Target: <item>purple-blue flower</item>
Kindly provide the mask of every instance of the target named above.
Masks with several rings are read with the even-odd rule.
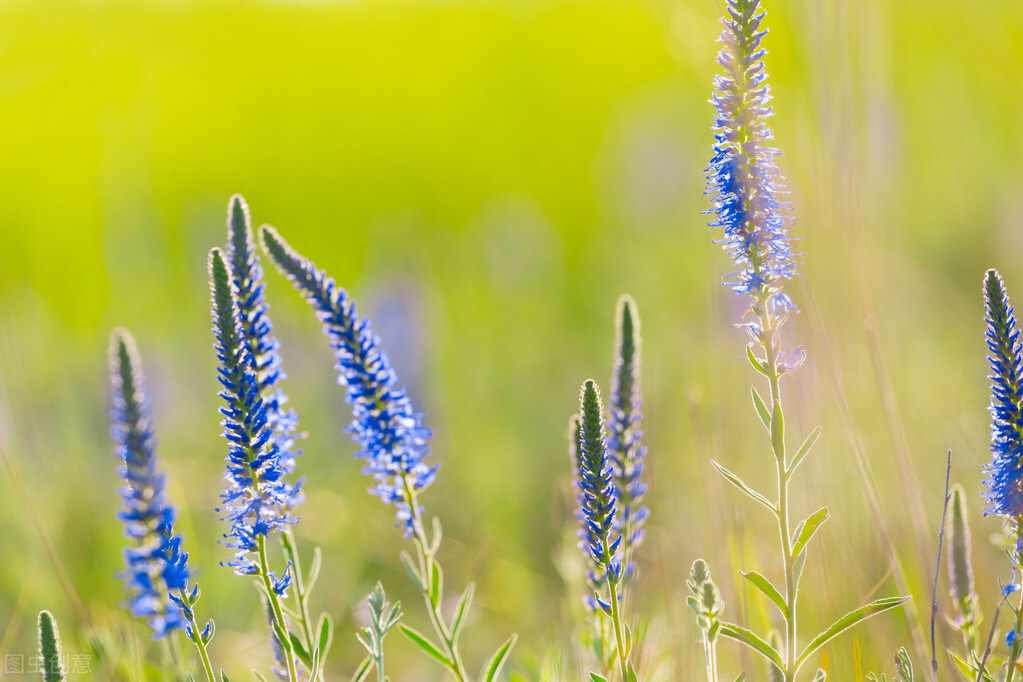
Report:
[[[422,414],[416,412],[381,346],[380,338],[371,330],[369,319],[360,317],[349,295],[313,263],[290,247],[272,227],[263,226],[261,236],[265,249],[277,266],[315,310],[334,351],[340,384],[346,387],[346,401],[352,404],[354,420],[347,430],[361,449],[356,455],[366,460],[365,473],[372,475],[377,483],[371,492],[397,508],[397,520],[408,538],[414,531],[413,511],[410,504],[418,493],[433,482],[437,468],[425,463],[431,432],[422,426]]]
[[[120,491],[125,506],[117,513],[134,545],[125,550],[127,588],[130,594],[129,605],[134,616],[146,618],[153,630],[155,638],[161,638],[173,630],[185,628],[186,623],[181,609],[171,606],[169,591],[185,588],[188,580],[187,553],[181,552],[181,538],[173,532],[174,510],[165,490],[165,478],[155,452],[156,443],[141,363],[134,340],[126,329],[117,329],[111,334],[110,365],[113,410],[111,434],[116,444],[114,452],[121,461],[120,475],[125,484]]]
[[[583,385],[580,396],[579,467],[579,486],[582,492],[582,510],[587,524],[585,532],[580,534],[583,546],[605,577],[603,581],[616,590],[621,577],[621,560],[619,552],[623,536],[615,529],[616,497],[605,434],[604,410],[596,383],[588,379]],[[611,615],[611,606],[597,598],[597,603],[606,614]]]
[[[778,197],[786,192],[785,181],[774,161],[779,151],[769,145],[774,133],[766,122],[772,111],[761,42],[767,31],[759,29],[765,13],[759,0],[728,0],[720,40],[723,44],[717,60],[725,71],[714,80],[715,134],[714,153],[708,169],[708,193],[714,195],[713,220],[710,225],[724,229],[723,246],[739,269],[726,279],[736,292],[751,294],[776,314],[795,309],[793,303],[781,289],[782,283],[795,274],[795,259],[787,229],[790,223],[789,205]]]
[[[994,460],[983,469],[989,476],[984,482],[986,488],[984,496],[988,505],[984,514],[995,514],[1013,518],[1023,517],[1023,442],[1020,437],[1023,424],[1020,402],[1023,397],[1021,386],[1021,372],[1023,364],[1016,320],[1003,281],[998,272],[992,269],[987,272],[984,287],[986,311],[988,356],[991,372],[991,400],[989,408],[992,420],[990,449]]]
[[[618,514],[615,520],[615,528],[623,537],[626,578],[631,577],[636,570],[631,554],[645,536],[643,526],[649,511],[641,502],[647,488],[642,479],[646,447],[643,443],[641,375],[641,342],[639,317],[635,302],[627,295],[619,299],[616,317],[617,334],[614,366],[611,382],[608,434],[608,450],[612,468]]]
[[[286,376],[281,368],[280,343],[272,334],[273,327],[268,313],[269,305],[265,300],[263,274],[253,239],[248,207],[241,195],[233,195],[229,202],[228,239],[225,251],[231,270],[233,287],[236,293],[243,335],[252,357],[260,395],[264,401],[268,426],[271,432],[271,437],[278,450],[280,465],[286,476],[295,471],[295,456],[302,454],[295,446],[299,416],[287,406],[289,399],[278,386]],[[299,491],[301,484],[300,480],[288,496],[291,504],[299,504],[304,497]]]
[[[259,574],[262,570],[249,554],[257,550],[257,538],[283,529],[297,520],[288,513],[296,502],[297,490],[283,480],[286,470],[268,424],[266,405],[260,395],[258,378],[253,357],[244,339],[237,297],[230,270],[220,249],[212,249],[209,260],[216,353],[219,361],[218,378],[223,387],[219,394],[226,403],[220,410],[225,437],[229,442],[226,490],[221,496],[223,506],[219,509],[232,526],[225,545],[236,549],[235,559],[224,564],[234,567],[237,574]],[[283,595],[290,582],[290,570],[281,579],[273,578],[273,591]]]

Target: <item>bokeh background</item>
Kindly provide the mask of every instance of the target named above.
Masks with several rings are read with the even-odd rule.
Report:
[[[349,2],[142,1],[0,2],[0,434],[9,461],[0,471],[0,651],[31,654],[38,609],[55,611],[70,655],[88,653],[90,631],[121,647],[126,661],[161,652],[123,610],[116,468],[108,435],[107,338],[116,324],[133,330],[145,361],[163,458],[192,561],[204,587],[203,612],[218,622],[212,656],[236,678],[269,666],[263,617],[249,582],[220,567],[223,524],[215,513],[223,466],[205,267],[207,249],[224,242],[227,197],[244,193],[256,224],[269,223],[331,273],[372,317],[396,366],[435,433],[432,458],[443,467],[424,504],[446,527],[442,557],[450,592],[476,579],[478,600],[465,654],[474,670],[510,630],[520,632],[510,671],[532,680],[551,646],[566,652],[562,679],[582,679],[572,654],[573,545],[565,430],[582,379],[610,377],[615,298],[631,292],[643,318],[650,521],[636,606],[651,624],[645,665],[650,679],[699,679],[703,659],[683,583],[693,558],[706,557],[720,581],[730,617],[761,631],[774,615],[735,573],[739,567],[778,575],[772,520],[712,473],[713,457],[770,492],[774,467],[748,397],[756,378],[742,358],[741,301],[719,283],[732,269],[706,224],[703,171],[710,155],[710,91],[722,3],[717,0],[361,0]],[[1002,1],[769,0],[767,62],[776,99],[776,139],[797,211],[804,275],[791,286],[801,312],[787,329],[787,343],[807,345],[810,361],[787,381],[789,432],[798,438],[820,423],[824,436],[798,476],[794,515],[828,505],[833,515],[810,555],[801,593],[801,629],[806,637],[870,597],[910,592],[916,609],[879,617],[814,657],[839,681],[887,667],[895,647],[919,645],[928,614],[947,453],[972,505],[978,590],[988,620],[1007,564],[979,495],[988,442],[981,280],[985,267],[998,266],[1016,297],[1023,296],[1023,5]],[[268,267],[268,292],[294,407],[302,414],[308,498],[297,531],[305,553],[318,543],[326,555],[316,602],[339,622],[330,674],[344,680],[362,657],[354,637],[365,595],[377,579],[406,604],[409,625],[429,626],[397,556],[404,543],[389,509],[370,496],[343,428],[350,418],[318,322],[282,277]],[[388,641],[389,670],[396,681],[441,679],[398,634]],[[727,642],[721,646],[722,672],[763,678],[762,665]],[[141,679],[150,675],[134,663],[98,677]],[[958,641],[939,620],[939,643]]]

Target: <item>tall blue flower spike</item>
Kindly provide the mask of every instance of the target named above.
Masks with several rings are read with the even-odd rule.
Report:
[[[1023,517],[1023,442],[1020,437],[1023,420],[1020,405],[1023,394],[1021,383],[1021,373],[1023,366],[1016,319],[1002,279],[996,270],[986,272],[984,291],[986,308],[988,358],[991,370],[991,401],[989,409],[992,419],[990,448],[994,460],[984,468],[989,477],[985,481],[986,490],[984,496],[989,506],[985,509],[985,515],[994,514],[1012,518]]]
[[[647,488],[642,479],[646,447],[643,443],[641,375],[641,346],[640,323],[635,301],[627,295],[619,298],[616,315],[616,339],[615,362],[611,380],[608,445],[613,475],[618,513],[614,525],[623,538],[623,559],[626,580],[635,575],[634,551],[642,541],[644,534],[643,526],[649,511],[641,502]]]
[[[709,225],[724,228],[723,246],[739,269],[725,280],[736,292],[749,294],[769,307],[773,315],[795,309],[790,299],[781,289],[781,284],[795,274],[795,259],[787,229],[790,222],[789,205],[778,197],[786,192],[785,180],[776,165],[775,158],[780,152],[769,145],[774,135],[766,120],[772,113],[770,88],[767,84],[761,42],[767,31],[759,29],[765,13],[759,0],[728,0],[721,40],[723,44],[717,60],[725,72],[715,77],[712,102],[715,108],[713,156],[708,169],[708,193],[714,195],[714,220]]]
[[[272,334],[273,326],[268,313],[269,307],[264,295],[263,271],[256,251],[252,233],[248,206],[240,195],[233,195],[229,201],[228,239],[225,251],[231,270],[233,287],[237,297],[239,314],[243,335],[252,357],[260,395],[264,402],[268,427],[272,433],[271,438],[277,449],[281,468],[286,476],[295,471],[295,457],[302,452],[295,447],[299,416],[287,406],[289,399],[278,385],[286,376],[281,368],[280,343]],[[301,480],[288,494],[289,503],[293,505],[301,503]]]
[[[346,387],[346,400],[353,405],[354,420],[347,430],[361,449],[356,455],[367,461],[363,471],[375,479],[377,485],[370,491],[396,507],[398,524],[409,538],[414,534],[414,520],[411,505],[416,495],[434,481],[437,467],[425,463],[431,431],[422,426],[422,414],[415,411],[375,333],[371,331],[369,318],[360,317],[349,295],[313,263],[290,247],[273,228],[264,225],[261,229],[261,237],[266,250],[279,269],[314,308],[335,353],[340,384]]]
[[[585,555],[589,563],[587,570],[587,581],[589,592],[583,600],[589,610],[596,611],[598,605],[594,595],[604,588],[607,573],[605,568],[594,559],[590,548],[600,544],[599,529],[592,525],[586,513],[586,493],[582,485],[582,473],[583,467],[581,437],[581,417],[577,414],[570,418],[568,431],[569,453],[574,475],[573,482],[577,507],[574,513],[579,520],[580,527],[577,533],[579,540],[578,545]]]
[[[242,575],[261,574],[261,567],[251,556],[258,549],[259,539],[298,521],[288,512],[296,503],[297,490],[283,481],[286,471],[268,425],[267,408],[259,393],[259,381],[253,357],[244,339],[237,297],[230,270],[219,248],[210,252],[209,267],[211,281],[212,311],[218,361],[218,378],[223,387],[219,394],[226,403],[220,410],[225,437],[229,443],[226,489],[221,496],[223,505],[220,510],[232,525],[224,544],[237,550],[234,559],[225,563]],[[290,570],[281,579],[269,573],[273,591],[282,596],[290,583]]]
[[[170,601],[169,591],[186,588],[189,577],[187,564],[188,554],[181,551],[181,538],[173,532],[175,512],[165,489],[165,475],[160,471],[155,449],[156,442],[141,363],[134,340],[127,330],[117,328],[112,334],[110,348],[110,371],[113,409],[111,434],[116,445],[114,452],[121,462],[120,475],[125,484],[120,490],[125,507],[117,514],[134,546],[125,549],[127,588],[130,594],[129,605],[134,616],[145,618],[153,629],[155,638],[162,638],[174,630],[187,628],[185,614]]]

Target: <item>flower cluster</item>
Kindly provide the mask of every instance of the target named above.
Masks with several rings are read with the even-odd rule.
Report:
[[[116,444],[115,453],[121,462],[120,475],[125,484],[120,490],[124,505],[118,516],[125,526],[125,532],[135,545],[125,550],[127,587],[131,595],[129,604],[133,615],[147,619],[158,639],[174,630],[187,627],[182,611],[172,606],[168,599],[170,590],[183,589],[188,582],[187,553],[181,552],[181,538],[173,532],[174,510],[165,490],[165,476],[161,473],[155,450],[155,438],[140,359],[133,339],[126,330],[118,329],[111,334],[110,365],[112,396],[112,437]]]
[[[789,206],[778,197],[785,192],[785,182],[773,159],[781,152],[767,144],[774,136],[766,121],[772,112],[761,43],[767,31],[759,29],[765,14],[758,0],[728,0],[718,61],[725,71],[714,80],[715,134],[714,153],[708,169],[708,192],[715,195],[713,212],[717,218],[710,225],[724,228],[724,248],[739,268],[730,282],[736,292],[750,294],[776,314],[795,307],[779,285],[795,274],[795,258],[787,231]]]
[[[586,550],[605,575],[604,580],[615,590],[621,578],[621,562],[619,554],[622,536],[613,529],[616,512],[615,492],[605,436],[604,411],[597,385],[591,379],[584,383],[580,396],[579,485],[582,491],[582,507],[587,525],[586,533],[580,533]],[[597,598],[598,606],[611,616],[610,605]]]
[[[1016,320],[1002,278],[994,269],[987,271],[984,286],[987,328],[986,334],[991,372],[991,401],[989,409],[992,419],[990,447],[994,460],[984,468],[989,477],[985,482],[985,499],[989,506],[985,510],[985,514],[995,514],[1013,518],[1023,516],[1023,442],[1020,437],[1023,420],[1020,405],[1023,394],[1021,379],[1023,364]]]
[[[573,484],[577,506],[574,512],[581,525],[577,533],[579,540],[578,544],[590,563],[586,573],[589,592],[582,600],[591,611],[597,610],[597,602],[592,595],[603,588],[607,573],[600,564],[594,560],[590,547],[599,546],[601,540],[597,528],[591,524],[586,512],[586,493],[582,485],[582,473],[583,469],[581,435],[581,417],[577,414],[570,418],[568,433],[569,445],[569,454],[574,473]]]
[[[640,323],[635,303],[630,296],[622,296],[618,301],[615,363],[611,381],[608,446],[613,475],[618,513],[614,526],[622,536],[625,547],[625,569],[627,578],[635,573],[635,564],[631,560],[632,551],[641,543],[644,535],[643,525],[648,515],[648,509],[640,503],[647,488],[642,479],[646,447],[643,443],[642,418],[642,396],[640,382],[641,350]]]
[[[233,524],[226,545],[237,550],[234,560],[226,563],[240,574],[259,574],[261,569],[248,555],[257,549],[258,538],[297,522],[288,512],[296,503],[297,489],[284,483],[285,468],[268,424],[266,405],[260,395],[255,362],[244,337],[244,331],[240,320],[237,292],[232,283],[231,272],[220,249],[212,249],[209,261],[214,329],[219,363],[218,378],[223,387],[219,394],[227,404],[220,408],[225,438],[229,441],[228,464],[225,476],[227,487],[221,497],[226,520]],[[290,582],[290,572],[280,578],[272,577],[274,591],[283,595]]]
[[[347,430],[361,449],[356,455],[366,460],[365,472],[377,480],[372,492],[397,508],[397,519],[408,537],[414,532],[414,517],[420,510],[411,506],[417,493],[434,481],[436,468],[425,463],[431,432],[422,426],[422,414],[415,412],[404,389],[398,386],[398,378],[367,318],[360,316],[348,294],[314,264],[291,248],[273,228],[263,226],[261,237],[266,250],[279,269],[313,306],[335,353],[340,384],[346,386],[346,400],[353,405],[354,420]]]
[[[226,254],[231,270],[233,287],[237,296],[239,316],[245,341],[252,357],[260,395],[264,401],[268,426],[277,449],[281,467],[286,475],[294,473],[296,456],[302,453],[294,447],[299,416],[287,407],[288,397],[279,387],[279,382],[287,377],[281,368],[280,343],[272,334],[272,324],[268,314],[269,306],[265,299],[263,276],[252,234],[248,207],[240,195],[233,195],[229,203],[228,234]],[[291,505],[300,503],[303,497],[299,492],[301,481],[287,495]]]

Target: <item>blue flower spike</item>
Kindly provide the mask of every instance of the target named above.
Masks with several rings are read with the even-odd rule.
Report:
[[[225,404],[220,409],[224,437],[228,440],[227,470],[225,474],[226,490],[221,495],[222,506],[218,509],[232,526],[224,544],[236,550],[233,560],[224,563],[240,575],[253,575],[272,607],[288,661],[288,680],[295,682],[299,680],[287,624],[280,603],[291,583],[291,564],[279,578],[270,570],[267,558],[266,539],[271,533],[283,531],[298,520],[289,512],[296,503],[297,489],[283,481],[286,469],[268,423],[267,408],[260,394],[258,369],[245,337],[239,310],[238,295],[230,268],[221,250],[216,248],[210,251],[209,262],[213,325],[216,341],[215,347],[219,363],[217,376],[223,388],[219,393]]]
[[[611,382],[608,445],[612,467],[618,513],[615,522],[616,528],[623,538],[623,561],[626,582],[632,580],[636,573],[635,562],[631,559],[644,536],[644,526],[649,510],[641,503],[647,487],[642,478],[646,453],[642,430],[641,349],[640,321],[635,301],[625,294],[618,301],[616,316],[616,332],[615,359]]]
[[[188,554],[181,550],[181,537],[173,531],[175,513],[165,489],[165,478],[155,452],[156,441],[140,356],[133,338],[126,329],[115,329],[112,334],[109,353],[113,410],[111,434],[116,445],[114,452],[121,462],[120,474],[125,484],[120,491],[125,507],[117,514],[125,526],[125,534],[135,543],[125,551],[130,607],[134,616],[147,618],[157,640],[176,630],[183,629],[197,648],[209,682],[216,682],[206,647],[213,638],[214,623],[209,619],[204,630],[199,633],[194,609],[200,594],[197,583],[189,590]]]
[[[631,664],[626,657],[628,649],[619,594],[619,584],[622,580],[621,535],[615,528],[616,496],[604,422],[604,409],[597,384],[589,379],[582,386],[580,394],[579,469],[579,486],[582,491],[582,509],[587,525],[587,532],[580,535],[592,559],[604,576],[603,582],[607,584],[607,600],[598,592],[593,593],[597,606],[612,620],[618,660],[623,680],[628,680]]]

